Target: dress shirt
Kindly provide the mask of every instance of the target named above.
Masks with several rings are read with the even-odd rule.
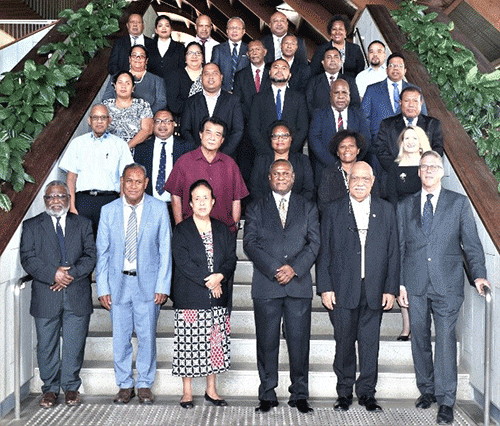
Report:
[[[210,117],[212,117],[219,97],[221,92],[221,90],[219,90],[217,94],[214,96],[209,95],[208,93],[203,90],[203,94],[205,98],[209,114]]]
[[[406,118],[403,114],[403,119],[405,123],[405,126],[408,127],[410,125],[409,120],[410,119]],[[412,118],[413,122],[410,124],[413,126],[417,126],[418,120],[418,116],[413,119]]]
[[[285,101],[285,94],[287,87],[286,85],[282,87],[279,88],[272,84],[271,87],[273,91],[274,101],[275,105],[278,91],[279,89],[281,90],[280,94],[281,100],[281,111],[283,111],[283,109]]]
[[[371,194],[366,199],[361,202],[356,201],[351,195],[350,197],[350,201],[355,219],[361,246],[361,278],[364,279],[365,277],[365,252],[366,238],[368,230],[370,212]]]
[[[356,77],[356,83],[360,97],[363,98],[365,92],[367,87],[372,84],[382,81],[387,78],[386,65],[384,64],[379,67],[375,70],[372,66],[360,72]]]
[[[161,195],[157,193],[156,186],[158,176],[160,161],[162,145],[162,140],[156,136],[155,140],[153,152],[152,167],[152,175],[153,183],[152,181],[153,196],[161,201],[170,202],[171,198],[170,192],[166,191]],[[174,139],[172,134],[166,141],[165,148],[166,154],[165,177],[165,181],[167,180],[170,173],[173,167],[173,149]]]
[[[339,113],[342,117],[343,125],[343,129],[347,129],[348,123],[347,119],[348,115],[347,108],[345,108],[341,113],[332,106],[332,110],[334,114],[335,122],[335,128],[337,132],[338,130],[338,123]]]
[[[292,66],[294,61],[294,57],[291,57],[293,58],[289,61],[287,61],[289,65],[290,69]]]
[[[276,36],[277,35],[272,34],[273,39],[274,53],[274,60],[280,59],[282,57],[281,44],[282,40],[285,36],[286,34],[280,37]]]
[[[228,40],[229,45],[230,49],[230,53],[231,55],[233,54],[234,44],[236,43],[237,47],[236,46],[237,52],[237,56],[239,56],[241,49],[242,40],[241,40],[237,42],[234,42],[230,40]]]
[[[78,175],[76,182],[76,192],[91,190],[110,191],[120,192],[120,177],[125,166],[134,162],[127,143],[122,139],[107,132],[99,138],[95,137],[94,133],[90,132],[73,139],[60,161],[59,168],[68,172],[74,173]]]
[[[387,83],[390,101],[393,108],[393,111],[397,109],[399,105],[394,105],[394,98],[393,94],[394,90],[394,85],[393,87],[394,82],[388,78],[387,79]],[[403,81],[401,79],[397,84],[398,89],[400,96],[401,94]]]
[[[158,50],[161,56],[162,57],[163,57],[169,48],[169,47],[171,43],[171,39],[170,37],[166,40],[168,41],[164,41],[159,38],[158,37],[157,44]]]
[[[128,224],[129,217],[132,211],[131,205],[126,201],[125,196],[122,197],[123,203],[124,233],[125,238],[124,241],[126,240],[126,236]],[[144,195],[139,203],[135,205],[137,209],[135,209],[137,220],[137,235],[139,235],[140,224],[141,220],[144,203]],[[129,262],[124,255],[124,260],[123,271],[132,271],[137,270],[137,256],[133,262]]]
[[[430,201],[431,201],[433,212],[433,214],[435,214],[436,208],[440,193],[441,189],[441,185],[436,190],[432,192],[428,192],[423,188],[422,187],[421,196],[421,216],[423,216],[424,205],[427,200],[427,194],[432,194],[433,196]]]
[[[273,196],[278,210],[279,212],[279,206],[282,199],[285,199],[287,208],[287,213],[288,211],[290,196],[292,191],[290,191],[284,195],[281,195],[273,191],[272,192]]]
[[[256,65],[250,64],[251,68],[254,81],[255,81],[256,73],[257,69],[258,70],[260,71],[259,75],[261,80],[261,84],[262,84],[262,80],[265,67],[265,63],[264,63],[259,67],[254,66]]]
[[[205,63],[207,63],[211,62],[212,53],[213,47],[219,44],[219,42],[218,42],[211,37],[207,38],[205,42],[205,44],[203,44],[201,39],[199,38],[201,37],[196,36],[195,39],[196,42],[204,47],[205,55]],[[190,42],[186,42],[186,46],[188,43]]]
[[[137,38],[135,42],[135,45],[140,45],[145,46],[145,39],[143,34],[139,35],[141,36],[137,36]],[[132,48],[134,45],[134,39],[132,35],[129,35]]]
[[[332,83],[337,80],[338,76],[339,73],[333,74],[331,74],[327,72],[325,72],[329,86],[333,85],[332,84]],[[332,76],[333,78],[333,82],[332,81]]]
[[[60,223],[64,236],[65,234],[65,230],[67,213],[64,213],[64,214],[60,216]],[[57,233],[56,224],[57,226],[57,217],[52,215],[49,217],[51,217],[54,227],[55,232]]]

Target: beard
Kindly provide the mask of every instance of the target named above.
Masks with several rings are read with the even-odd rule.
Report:
[[[370,60],[370,65],[373,66],[377,66],[381,64],[381,63],[380,59],[377,58],[375,59],[371,61]]]
[[[64,206],[66,207],[62,207],[60,210],[56,211],[53,207],[47,207],[46,209],[46,213],[50,216],[57,217],[61,217],[69,211],[69,206]]]
[[[271,82],[281,84],[279,83],[284,83],[288,82],[288,79],[284,78],[280,78],[270,77]]]

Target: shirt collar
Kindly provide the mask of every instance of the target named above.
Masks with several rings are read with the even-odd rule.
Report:
[[[134,205],[129,204],[126,200],[125,195],[122,196],[122,198],[124,206],[137,207],[135,208],[142,206],[144,203],[145,196],[143,193],[143,196],[140,202]]]
[[[109,132],[107,129],[104,134],[100,137],[96,137],[93,130],[92,132],[91,130],[90,135],[91,139],[99,141],[104,139],[108,138],[109,134]]]
[[[204,156],[200,145],[200,147],[193,151],[194,160],[197,161],[204,161],[208,164],[208,161],[205,156]],[[220,150],[219,150],[213,160],[210,164],[212,164],[218,161],[222,161],[221,154]]]
[[[287,203],[289,203],[291,192],[292,191],[290,191],[284,195],[279,194],[273,191],[272,192],[273,196],[278,206],[279,204],[279,203],[283,198],[285,199]]]
[[[210,98],[218,98],[220,96],[222,88],[220,89],[219,90],[216,95],[212,95],[206,92],[205,89],[202,89],[203,93],[204,96]]]

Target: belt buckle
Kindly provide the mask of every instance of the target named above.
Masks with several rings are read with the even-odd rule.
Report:
[[[89,193],[89,195],[93,196],[97,196],[99,192],[98,190],[90,190]]]

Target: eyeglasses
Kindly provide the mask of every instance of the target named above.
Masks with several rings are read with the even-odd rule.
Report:
[[[199,57],[197,56],[202,56],[202,52],[198,51],[189,51],[185,54],[188,56],[194,56]]]
[[[243,31],[243,27],[233,26],[229,27],[227,27],[227,30],[234,30]]]
[[[43,197],[45,201],[59,200],[63,201],[69,198],[69,195],[67,194],[53,194],[51,195],[46,195]]]
[[[361,181],[363,183],[367,184],[371,182],[371,177],[367,177],[351,176],[350,179],[350,181],[355,182]]]
[[[281,134],[273,134],[271,137],[272,140],[286,139],[290,137],[291,135],[288,133],[285,133]]]
[[[101,121],[103,122],[108,120],[109,119],[109,115],[103,116],[98,116],[92,115],[94,116],[90,116],[90,119],[95,122]]]
[[[403,64],[397,64],[391,63],[386,66],[389,68],[401,68],[401,69],[405,67],[405,65]]]
[[[175,120],[169,119],[156,119],[155,118],[154,123],[159,125],[160,124],[164,123],[165,124],[175,124]]]
[[[143,60],[147,57],[144,55],[131,54],[130,57],[137,60]]]
[[[422,164],[419,166],[420,170],[425,171],[430,170],[431,172],[435,172],[443,168],[442,166],[438,165],[432,165]]]

